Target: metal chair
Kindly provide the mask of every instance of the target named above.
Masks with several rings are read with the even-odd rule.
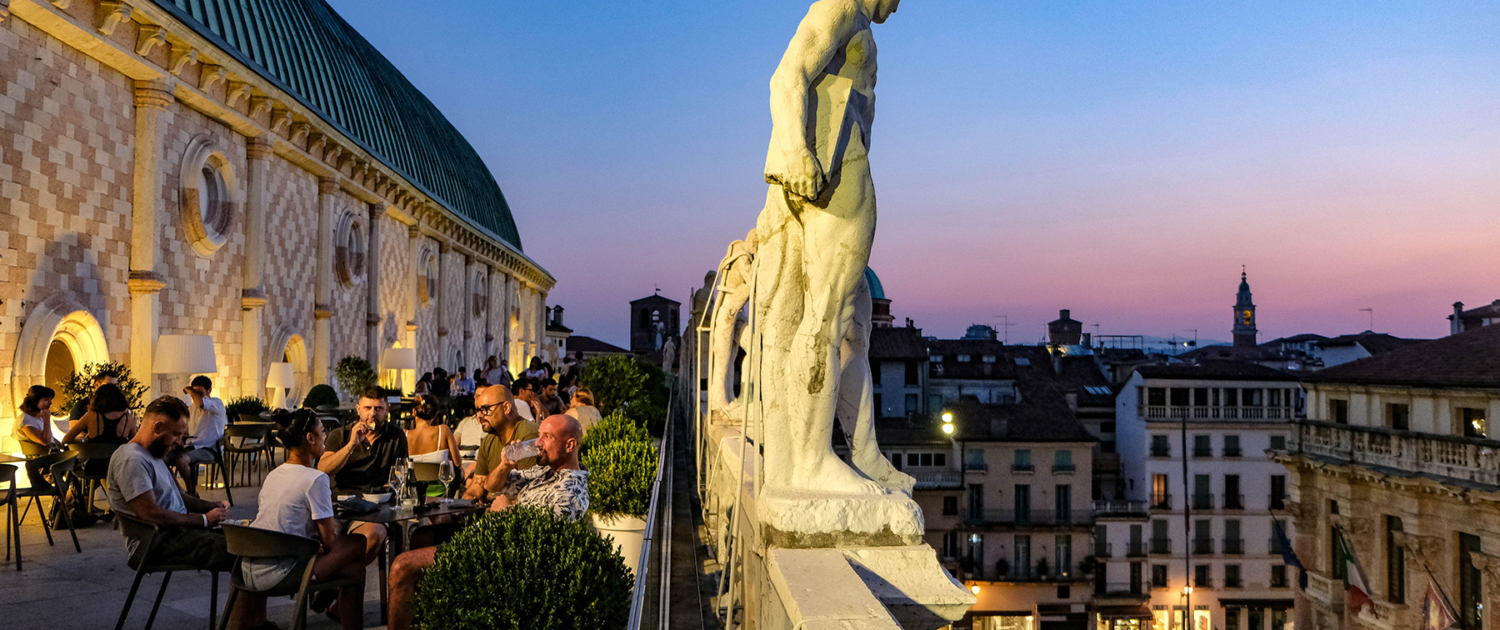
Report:
[[[77,456],[70,453],[58,452],[28,460],[25,464],[31,487],[17,490],[17,497],[30,499],[19,520],[23,523],[32,506],[36,507],[50,546],[55,545],[50,531],[58,528],[55,520],[49,524],[46,510],[39,499],[48,496],[53,497],[55,509],[68,528],[77,552],[82,553],[71,518],[71,510],[66,504],[65,494],[78,461]]]
[[[16,489],[16,475],[17,469],[14,465],[4,464],[0,466],[0,483],[5,483],[7,487],[5,494],[0,499],[0,504],[7,507],[8,518],[6,522],[6,541],[7,547],[6,560],[10,561],[12,541],[14,541],[16,566],[18,571],[22,570],[20,534],[19,505]]]
[[[220,630],[227,628],[235,601],[241,591],[261,594],[267,596],[295,596],[295,609],[292,630],[302,630],[306,627],[309,593],[358,584],[355,579],[345,578],[313,583],[312,578],[314,560],[320,547],[319,542],[310,538],[264,529],[225,523],[223,527],[229,552],[238,557],[231,575],[231,588],[220,626]],[[245,559],[294,557],[296,561],[293,571],[277,585],[263,591],[251,588],[242,581],[241,565]]]
[[[50,446],[24,440],[18,440],[21,452],[28,459],[48,455],[55,451]]]
[[[143,577],[152,573],[164,573],[160,588],[144,630],[152,627],[172,574],[177,571],[191,571],[206,570],[199,567],[185,565],[153,564],[148,561],[163,533],[160,527],[125,514],[116,512],[117,521],[124,535],[137,541],[135,552],[127,561],[127,565],[137,572],[114,630],[122,630]],[[219,571],[211,571],[211,603],[209,611],[209,629],[214,630],[216,620]]]
[[[265,456],[264,464],[268,464],[271,457],[269,436],[271,425],[263,424],[238,424],[226,426],[223,457],[228,461],[226,488],[231,485],[236,460],[248,460],[244,473],[245,485],[249,485],[248,481],[250,470],[255,467],[258,459],[251,456]]]
[[[77,455],[79,463],[75,470],[75,477],[82,482],[90,512],[95,511],[95,490],[103,484],[107,477],[109,460],[120,445],[112,444],[90,443],[74,443],[69,446],[70,451]]]
[[[226,467],[224,454],[226,443],[225,437],[221,437],[209,450],[213,456],[213,463],[199,463],[194,465],[204,465],[209,467],[209,474],[207,478],[207,485],[211,486],[220,475],[224,478],[224,487],[227,500],[233,507],[234,503],[230,487],[230,476]]]

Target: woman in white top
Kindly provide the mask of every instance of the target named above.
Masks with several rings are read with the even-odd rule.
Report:
[[[288,450],[286,461],[266,476],[260,496],[257,516],[251,526],[319,540],[322,548],[313,560],[313,581],[350,578],[358,583],[339,589],[337,608],[327,607],[328,615],[337,620],[345,630],[363,628],[363,597],[367,563],[365,539],[361,536],[344,534],[334,517],[329,477],[317,469],[317,461],[324,454],[327,435],[322,423],[311,410],[303,409],[290,414],[292,419],[278,431],[278,437]],[[248,586],[259,589],[270,588],[291,576],[298,567],[289,559],[247,559],[242,564],[242,577]],[[267,625],[265,617],[265,597],[243,592],[233,612],[236,628],[259,628]],[[314,610],[322,610],[315,599]]]
[[[21,414],[17,420],[14,433],[17,440],[51,448],[59,445],[50,427],[48,421],[51,415],[51,406],[56,394],[53,389],[40,385],[35,385],[29,388],[20,406]]]
[[[571,407],[563,413],[578,421],[585,435],[602,417],[600,411],[595,407],[592,393],[589,389],[580,387],[573,394]]]
[[[449,428],[441,422],[441,407],[433,396],[420,396],[413,412],[417,422],[405,433],[412,462],[440,464],[445,461],[460,463],[459,443]]]
[[[528,369],[523,372],[522,377],[540,381],[549,377],[548,372],[544,366],[540,357],[532,357],[528,366]]]

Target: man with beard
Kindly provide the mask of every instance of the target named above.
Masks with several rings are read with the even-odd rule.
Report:
[[[476,418],[486,434],[481,440],[469,481],[464,494],[464,499],[478,499],[483,497],[485,490],[482,482],[504,459],[503,451],[506,445],[539,437],[537,424],[523,418],[518,411],[520,404],[506,387],[497,385],[481,389],[475,398]],[[537,458],[531,457],[516,462],[516,467],[522,469],[529,468],[535,464]]]
[[[227,551],[223,533],[214,529],[225,519],[229,506],[227,502],[212,502],[182,495],[163,458],[180,445],[188,432],[189,410],[183,402],[173,396],[162,396],[147,406],[139,429],[131,440],[120,447],[111,458],[108,473],[108,499],[112,510],[164,528],[171,534],[163,536],[149,561],[154,564],[186,565],[212,571],[229,571],[234,559]],[[127,538],[127,552],[132,555],[140,541]]]
[[[578,457],[582,436],[581,427],[574,418],[563,415],[553,415],[542,422],[536,445],[539,451],[537,466],[524,470],[516,470],[516,463],[504,458],[503,452],[498,466],[482,479],[484,489],[498,494],[490,506],[491,511],[501,511],[517,505],[550,510],[560,518],[576,521],[585,514],[589,505],[587,471],[581,470]],[[428,547],[404,553],[398,556],[391,570],[389,629],[405,630],[411,627],[416,586],[426,569],[435,562],[436,547]]]

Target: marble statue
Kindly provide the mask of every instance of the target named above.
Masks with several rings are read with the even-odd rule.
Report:
[[[756,225],[754,304],[760,356],[761,416],[764,423],[764,498],[760,516],[771,531],[785,533],[793,544],[828,535],[883,533],[884,540],[913,541],[921,536],[921,512],[910,498],[883,485],[910,486],[877,463],[872,426],[864,426],[864,456],[874,475],[850,468],[830,448],[837,409],[845,399],[854,416],[872,420],[873,409],[867,392],[848,391],[868,386],[868,365],[861,342],[849,343],[851,333],[868,340],[868,299],[857,303],[876,227],[876,202],[868,158],[875,99],[876,51],[870,25],[883,23],[898,8],[899,0],[820,0],[809,8],[771,80],[772,136],[766,162],[767,199]],[[866,318],[862,333],[855,329],[856,318]]]
[[[720,280],[718,298],[714,303],[709,322],[708,397],[708,408],[711,415],[724,422],[737,423],[742,414],[741,403],[734,395],[735,384],[732,379],[740,350],[748,350],[748,340],[744,338],[748,318],[743,311],[751,296],[754,256],[757,243],[756,232],[752,229],[743,241],[733,241],[718,268],[717,276]]]

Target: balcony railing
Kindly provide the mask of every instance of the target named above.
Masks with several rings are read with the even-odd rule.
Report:
[[[1223,553],[1227,555],[1242,555],[1244,552],[1244,543],[1243,539],[1227,539],[1223,539]]]
[[[1169,510],[1172,509],[1172,494],[1156,494],[1151,497],[1151,509]]]
[[[1500,441],[1423,433],[1416,433],[1319,421],[1299,421],[1287,442],[1286,454],[1307,455],[1356,464],[1376,466],[1402,471],[1489,485],[1500,485],[1500,463],[1496,457],[1500,450]]]
[[[1070,473],[1075,472],[1075,465],[1071,464],[1054,464],[1051,471],[1055,473],[1064,472]]]
[[[1147,544],[1143,541],[1127,542],[1127,557],[1143,557],[1147,555]]]
[[[1150,452],[1150,456],[1153,457],[1165,458],[1170,457],[1170,447],[1166,448],[1159,448],[1153,447]]]
[[[1212,581],[1211,577],[1196,576],[1193,585],[1195,589],[1207,589],[1212,588]]]
[[[935,472],[906,472],[916,480],[915,489],[962,488],[962,477],[960,473],[951,471]]]
[[[1193,540],[1193,554],[1198,555],[1212,555],[1214,552],[1214,541],[1211,539],[1204,539],[1198,538]]]
[[[1234,457],[1242,457],[1242,451],[1240,447],[1224,447],[1222,451],[1222,456],[1227,458]]]
[[[974,462],[966,462],[964,466],[967,471],[982,472],[988,472],[988,465],[984,462]]]
[[[1243,584],[1242,579],[1237,577],[1232,578],[1226,575],[1224,582],[1224,587],[1226,588],[1235,589],[1242,588]]]
[[[1079,582],[1088,580],[1081,573],[1071,568],[1065,572],[1059,572],[1049,567],[1046,573],[1042,573],[1034,567],[1029,570],[1021,570],[1012,566],[1009,571],[1002,573],[995,573],[990,576],[994,581],[1007,582],[1054,583]]]
[[[1209,494],[1194,494],[1192,498],[1192,509],[1197,510],[1209,510],[1213,509],[1213,495]]]
[[[1028,472],[1026,473],[1034,472],[1034,465],[1030,464],[1013,464],[1011,467],[1012,472]]]
[[[1261,421],[1284,421],[1294,419],[1295,409],[1289,406],[1265,407],[1241,406],[1229,407],[1147,405],[1140,405],[1138,410],[1139,416],[1149,420],[1163,421],[1168,420],[1214,420],[1219,419]]]
[[[1100,558],[1109,558],[1113,556],[1112,544],[1107,542],[1101,543],[1096,541],[1093,546],[1093,556]]]
[[[1096,517],[1101,518],[1113,516],[1119,517],[1130,516],[1144,516],[1149,514],[1148,502],[1142,501],[1102,500],[1095,500],[1093,509]]]
[[[1195,447],[1193,450],[1193,458],[1211,458],[1213,455],[1211,447],[1207,448],[1199,448]]]
[[[1092,515],[1089,510],[1071,510],[1063,512],[1048,510],[1035,510],[1021,511],[1005,509],[988,509],[968,514],[971,522],[986,524],[1025,525],[1091,525]]]
[[[1118,597],[1141,596],[1147,594],[1147,585],[1139,581],[1134,582],[1108,582],[1103,585],[1103,589],[1096,593],[1097,596],[1114,596]]]
[[[1226,494],[1224,497],[1224,504],[1223,509],[1228,510],[1245,510],[1245,505],[1244,496],[1241,494]]]
[[[1269,497],[1268,502],[1270,509],[1275,510],[1285,510],[1285,501],[1286,497],[1284,495],[1280,496],[1274,494]]]
[[[1164,555],[1171,554],[1171,542],[1170,538],[1151,538],[1150,554]]]

